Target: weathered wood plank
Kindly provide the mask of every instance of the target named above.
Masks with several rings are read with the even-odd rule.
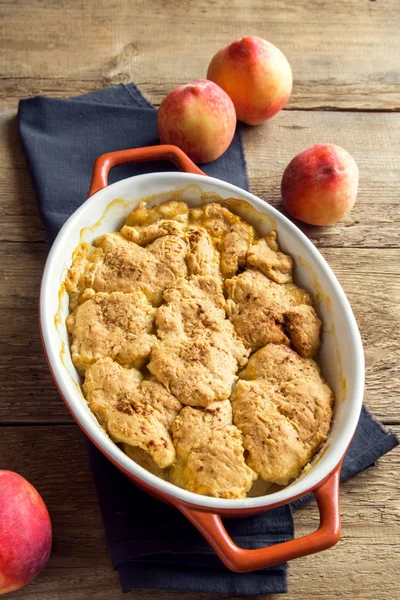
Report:
[[[398,62],[400,17],[396,0],[373,2],[354,0],[340,0],[334,3],[325,0],[294,3],[287,0],[268,2],[254,0],[238,3],[222,0],[199,3],[157,0],[150,2],[122,1],[111,3],[101,0],[93,4],[84,0],[76,0],[66,5],[48,0],[30,2],[2,2],[1,9],[0,62],[2,66],[0,98],[15,98],[43,93],[61,95],[85,92],[105,84],[134,80],[154,103],[159,103],[167,92],[177,85],[206,75],[208,63],[215,52],[226,43],[250,33],[270,40],[284,51],[292,65],[295,83],[288,109],[324,107],[399,110],[400,100]]]
[[[346,219],[333,227],[319,228],[297,223],[318,247],[400,247],[398,191],[398,182],[400,175],[400,114],[387,114],[287,111],[268,124],[254,128],[243,128],[243,139],[248,170],[250,190],[279,209],[283,210],[280,197],[280,182],[285,166],[295,154],[314,143],[327,141],[342,145],[354,156],[360,168],[360,186],[356,205]],[[0,130],[3,134],[0,139],[0,214],[2,218],[0,241],[36,241],[45,240],[45,235],[37,216],[36,202],[16,131],[15,106],[9,108],[0,119]]]
[[[318,247],[336,247],[343,246],[362,247],[397,247],[400,241],[399,228],[400,216],[398,194],[398,182],[400,175],[400,114],[343,113],[333,112],[301,112],[295,111],[284,113],[270,123],[256,128],[247,127],[242,131],[248,170],[250,191],[282,210],[280,187],[282,174],[289,161],[299,152],[316,143],[335,143],[343,147],[353,155],[360,169],[360,182],[357,200],[353,210],[344,220],[333,227],[321,228],[295,222]]]
[[[28,478],[38,489],[48,506],[53,523],[54,546],[48,566],[33,584],[15,594],[15,598],[82,600],[90,595],[101,600],[122,598],[116,575],[112,570],[106,547],[104,533],[82,435],[76,426],[49,426],[45,427],[3,427],[0,431],[0,462],[3,468],[17,471]],[[395,600],[397,596],[399,553],[398,538],[400,531],[399,491],[394,474],[400,467],[400,451],[397,449],[381,459],[377,467],[366,471],[344,484],[341,492],[343,531],[342,539],[336,547],[317,555],[292,562],[289,571],[289,593],[286,599],[310,598],[314,599],[375,600],[379,598]],[[315,528],[317,520],[316,506],[308,505],[295,513],[296,534],[301,535]],[[208,596],[196,594],[181,594],[142,590],[134,593],[134,597],[144,600],[162,599],[173,600],[180,598],[199,600]]]
[[[60,399],[51,378],[42,352],[37,319],[37,303],[41,275],[47,252],[47,246],[43,244],[2,243],[0,254],[0,315],[0,371],[2,375],[2,400],[0,404],[0,422],[39,422],[71,420]],[[323,248],[323,254],[333,269],[348,296],[358,322],[365,348],[367,371],[365,401],[377,417],[388,422],[399,422],[400,406],[399,394],[400,380],[400,336],[395,324],[400,322],[400,307],[398,301],[400,294],[400,249],[371,249],[361,248],[331,249]]]

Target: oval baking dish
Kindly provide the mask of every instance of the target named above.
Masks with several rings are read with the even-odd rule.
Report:
[[[77,423],[96,446],[120,470],[137,485],[159,499],[176,507],[199,529],[227,567],[235,571],[242,572],[263,568],[328,548],[336,543],[340,537],[339,478],[341,463],[357,426],[362,404],[364,384],[364,356],[359,331],[345,294],[329,266],[316,248],[294,224],[268,204],[250,193],[218,179],[208,177],[174,146],[155,146],[110,153],[99,157],[95,164],[88,200],[71,216],[60,231],[51,249],[45,266],[40,293],[40,322],[43,342],[49,366],[60,394]],[[68,314],[68,297],[63,282],[76,248],[83,241],[91,242],[99,235],[119,229],[128,215],[144,197],[154,204],[178,197],[193,207],[203,202],[229,199],[229,208],[250,222],[261,236],[275,228],[282,249],[293,257],[295,264],[295,282],[310,293],[323,323],[322,344],[320,352],[320,362],[323,374],[335,393],[334,415],[329,439],[317,457],[292,484],[278,491],[262,496],[231,500],[204,496],[187,491],[153,475],[131,460],[106,434],[90,411],[81,392],[80,379],[71,361],[65,319]],[[316,531],[306,536],[267,548],[250,550],[240,548],[231,540],[222,523],[221,516],[237,517],[255,514],[292,501],[313,491],[320,511],[320,526]],[[152,173],[128,178],[108,186],[108,171],[114,166],[122,163],[167,159],[186,172]]]

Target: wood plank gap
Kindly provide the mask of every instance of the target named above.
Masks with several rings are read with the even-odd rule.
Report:
[[[34,245],[41,244],[47,246],[49,246],[49,250],[50,248],[49,243],[43,240],[30,240],[28,241],[22,240],[2,239],[0,243],[3,244],[7,243],[14,244],[24,244],[22,245],[31,244],[36,244]]]
[[[325,105],[320,106],[306,107],[293,107],[287,106],[282,110],[289,111],[307,112],[318,111],[334,112],[357,113],[395,113],[400,112],[400,107],[386,108],[381,108],[377,107],[371,108],[345,107],[341,107]]]
[[[69,426],[67,427],[73,426],[77,426],[77,423],[74,421],[46,421],[42,422],[38,421],[4,421],[0,423],[0,428],[17,427],[43,427],[56,426],[62,427]]]

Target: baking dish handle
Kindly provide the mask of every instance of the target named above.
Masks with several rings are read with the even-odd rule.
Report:
[[[339,481],[341,463],[339,464],[331,474],[313,491],[318,505],[320,516],[320,527],[311,534],[272,546],[259,549],[246,549],[238,547],[229,536],[223,524],[219,515],[193,509],[186,505],[176,505],[179,509],[192,523],[208,541],[226,567],[235,572],[248,572],[259,569],[270,567],[289,560],[311,554],[328,548],[336,544],[340,537],[341,529],[339,505]]]
[[[107,153],[102,155],[97,158],[94,164],[91,183],[88,195],[89,197],[100,190],[108,186],[108,175],[111,168],[118,165],[133,162],[142,162],[162,160],[168,160],[181,170],[187,172],[195,174],[206,175],[201,169],[197,167],[187,155],[179,148],[173,145],[158,145],[124,150]]]

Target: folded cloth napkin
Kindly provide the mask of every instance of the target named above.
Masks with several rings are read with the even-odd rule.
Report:
[[[225,568],[199,533],[178,511],[155,500],[135,487],[92,445],[87,443],[113,565],[118,572],[123,591],[140,588],[239,595],[251,595],[287,592],[286,565],[246,574],[236,574]],[[94,160],[103,153],[115,150],[157,144],[156,110],[142,96],[134,84],[116,86],[71,99],[33,98],[21,101],[18,114],[20,135],[37,196],[40,214],[50,239],[54,239],[59,229],[72,212],[86,199]],[[290,506],[284,506],[254,517],[226,520],[226,525],[235,542],[246,548],[256,548],[281,542],[293,538],[293,523]],[[366,468],[397,444],[396,438],[388,432],[363,408],[358,429],[344,461],[341,479],[346,479]],[[235,134],[232,145],[220,159],[202,167],[206,173],[247,189],[246,168],[239,133]],[[111,171],[109,183],[139,173],[174,169],[169,163],[123,165]]]

